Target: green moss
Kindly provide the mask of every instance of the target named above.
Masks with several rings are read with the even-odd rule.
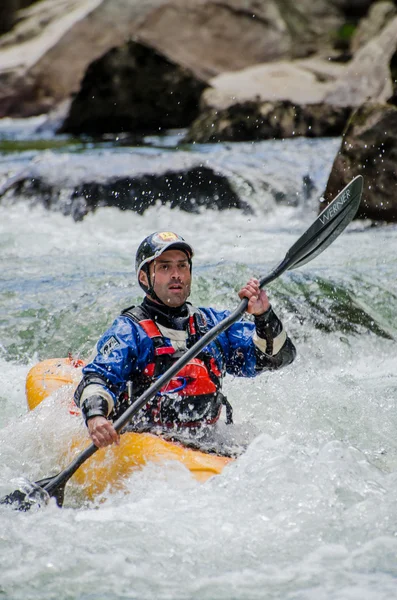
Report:
[[[77,143],[81,145],[81,141],[75,142],[77,141],[69,139],[43,139],[21,140],[0,140],[0,154],[7,154],[28,151],[43,151],[49,149],[59,149],[76,145]]]
[[[336,32],[336,40],[340,42],[349,43],[356,29],[356,24],[352,23],[344,23]]]

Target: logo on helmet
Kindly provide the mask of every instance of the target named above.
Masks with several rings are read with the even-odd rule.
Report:
[[[172,232],[161,232],[157,234],[158,235],[154,238],[154,241],[157,241],[156,238],[160,241],[165,242],[171,242],[176,240],[177,242],[180,238],[174,233]]]

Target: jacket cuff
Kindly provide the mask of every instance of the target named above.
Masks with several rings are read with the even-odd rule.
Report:
[[[255,328],[258,336],[264,338],[268,335],[270,329],[276,329],[279,324],[279,321],[274,312],[271,305],[267,311],[260,315],[254,315]]]
[[[106,418],[108,414],[108,403],[106,399],[99,395],[94,395],[89,397],[84,400],[81,406],[82,414],[86,424],[89,419],[90,419],[96,416],[102,416]]]
[[[285,344],[287,337],[286,333],[283,329],[282,324],[270,306],[270,308],[266,312],[260,315],[254,316],[255,328],[255,333],[253,339],[254,343],[262,353],[272,356],[277,354]]]

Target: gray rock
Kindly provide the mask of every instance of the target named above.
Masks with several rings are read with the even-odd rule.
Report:
[[[374,3],[370,8],[367,16],[361,20],[357,28],[353,34],[350,46],[351,51],[354,54],[362,47],[381,32],[382,30],[397,13],[397,6],[390,0],[381,0]]]
[[[106,133],[135,132],[157,132],[163,129],[180,128],[187,127],[198,114],[198,102],[205,85],[186,69],[169,61],[152,49],[142,44],[131,41],[122,46],[111,50],[100,59],[91,64],[83,81],[80,91],[73,100],[69,114],[61,128],[61,132],[79,134],[84,133],[94,135]]]
[[[263,2],[227,0],[220,2],[213,0],[202,1],[190,0],[175,0],[166,3],[148,15],[137,31],[138,39],[150,45],[175,62],[188,68],[199,77],[206,80],[224,71],[234,71],[250,65],[291,55],[292,39],[284,20],[274,0]]]
[[[189,129],[185,141],[201,143],[223,141],[241,141],[290,138],[299,136],[314,137],[329,137],[341,135],[351,111],[350,107],[340,107],[323,104],[296,105],[288,101],[265,102],[257,101],[249,101],[244,103],[235,104],[223,110],[208,110],[200,115]]]
[[[291,0],[222,0],[67,0],[41,0],[26,10],[17,26],[0,40],[0,116],[24,117],[48,112],[61,102],[77,93],[88,66],[116,46],[123,45],[129,37],[137,36],[142,43],[155,49],[169,61],[191,71],[198,80],[205,80],[224,71],[234,71],[262,62],[308,56],[320,49],[327,54],[332,48],[334,32],[344,21],[343,9],[332,0],[302,0],[298,3]]]
[[[229,181],[228,175],[221,170],[203,165],[201,157],[187,154],[180,158],[173,168],[166,156],[153,156],[135,155],[132,161],[129,153],[109,156],[109,164],[103,161],[98,161],[95,154],[84,157],[84,167],[79,171],[80,156],[49,156],[34,162],[3,182],[0,188],[0,202],[7,204],[22,202],[32,205],[40,204],[49,210],[58,211],[79,221],[99,207],[110,206],[143,214],[149,208],[158,203],[189,212],[197,212],[202,208],[217,210],[238,208],[252,215],[253,210],[245,201],[241,199]]]
[[[390,63],[397,48],[397,17],[394,17],[390,23],[379,34],[358,50],[352,61],[348,64],[344,73],[334,85],[332,91],[325,95],[324,101],[328,103],[343,106],[349,105],[357,107],[368,100],[384,102],[390,98],[393,92],[393,86],[391,78]]]
[[[344,134],[341,146],[333,165],[324,195],[327,203],[355,176],[361,174],[364,179],[364,192],[357,218],[368,218],[376,221],[397,222],[397,188],[396,171],[397,149],[397,108],[388,104],[374,103],[366,103],[355,111]]]
[[[201,101],[202,110],[213,109],[220,110],[237,103],[255,100],[268,101],[272,102],[285,100],[299,104],[314,104],[322,101],[326,93],[330,91],[338,78],[342,76],[346,68],[343,64],[331,62],[318,56],[309,59],[289,61],[276,61],[268,64],[264,63],[233,72],[227,72],[213,78],[209,81],[210,87],[204,91]]]
[[[140,26],[137,34],[140,40],[149,44],[174,61],[187,67],[199,77],[208,79],[221,73],[237,71],[256,64],[280,60],[301,58],[322,51],[323,55],[329,55],[333,48],[335,33],[344,22],[344,7],[339,7],[333,0],[301,0],[297,2],[293,0],[224,0],[220,2],[216,0],[174,0],[166,3],[156,10],[149,13]],[[371,0],[361,3],[368,6]]]
[[[167,0],[41,0],[25,11],[23,20],[10,33],[0,39],[0,116],[26,117],[47,112],[78,91],[85,72],[89,64],[113,47],[121,44],[132,35],[146,13]]]
[[[205,90],[202,99],[202,112],[190,128],[187,139],[191,141],[207,141],[261,139],[290,137],[294,135],[314,136],[341,135],[352,108],[356,108],[368,100],[397,102],[397,84],[393,85],[393,80],[397,80],[397,62],[394,58],[397,48],[397,16],[382,31],[359,49],[353,60],[346,65],[327,64],[320,56],[302,61],[280,62],[252,67],[236,73],[226,73],[210,80],[212,88]]]

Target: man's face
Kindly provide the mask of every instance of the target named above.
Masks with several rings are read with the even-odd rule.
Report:
[[[186,301],[190,294],[191,282],[191,276],[189,262],[186,254],[179,250],[173,250],[172,249],[164,252],[155,260],[149,264],[150,280],[156,294],[167,306],[174,307],[179,307]],[[141,271],[140,276],[141,281],[146,285],[148,285],[147,277],[145,273]]]

